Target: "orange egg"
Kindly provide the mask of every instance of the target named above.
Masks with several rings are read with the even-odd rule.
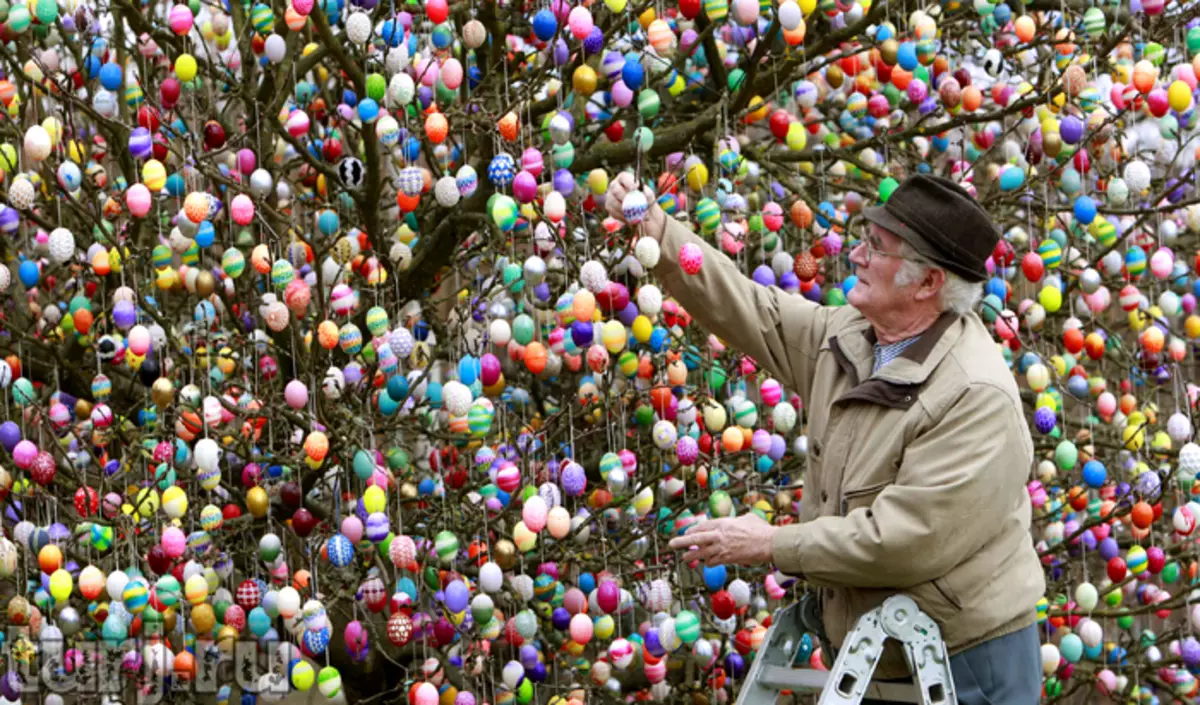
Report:
[[[532,341],[525,346],[524,357],[524,363],[527,369],[532,373],[536,375],[541,373],[545,370],[547,363],[547,351],[544,345],[538,341]]]
[[[339,337],[339,332],[337,324],[330,320],[324,320],[318,327],[317,331],[318,337],[318,341],[322,348],[330,350],[337,346]]]
[[[1135,64],[1133,75],[1133,84],[1136,89],[1144,95],[1149,93],[1154,87],[1158,77],[1158,69],[1149,61],[1144,59]]]
[[[96,253],[91,262],[94,272],[100,276],[105,276],[111,272],[111,267],[108,252],[101,250]]]
[[[63,556],[61,551],[55,544],[48,544],[39,551],[38,558],[39,566],[44,573],[51,574],[62,567]]]
[[[1157,353],[1161,352],[1164,346],[1164,336],[1160,328],[1156,326],[1150,326],[1144,330],[1140,336],[1140,343],[1145,350],[1152,353]]]
[[[401,211],[406,213],[414,211],[419,203],[420,199],[420,195],[419,194],[411,196],[406,195],[403,191],[397,191],[397,203],[401,210]]]
[[[510,112],[501,118],[497,125],[502,139],[512,142],[517,140],[520,127],[520,120],[514,112]]]
[[[94,318],[90,310],[86,309],[79,309],[73,315],[74,324],[76,331],[83,335],[88,333],[92,325]]]
[[[898,90],[906,91],[912,80],[913,76],[912,72],[906,70],[898,66],[892,67],[891,82]]]
[[[1036,24],[1032,17],[1028,15],[1023,15],[1014,21],[1014,31],[1019,41],[1027,43],[1032,40],[1036,32]]]
[[[305,569],[300,569],[294,574],[292,586],[298,591],[303,593],[304,590],[308,588],[311,578],[311,573]]]
[[[807,203],[803,200],[798,200],[793,203],[790,209],[790,214],[793,224],[800,228],[807,228],[811,226],[814,218],[813,213]]]
[[[174,664],[174,671],[176,676],[185,681],[191,680],[195,673],[195,660],[193,655],[187,651],[183,651],[175,655]]]
[[[1120,400],[1120,409],[1123,414],[1127,416],[1133,412],[1137,407],[1137,398],[1130,394],[1123,394]]]
[[[329,443],[328,439],[324,433],[319,431],[313,431],[307,437],[304,443],[304,449],[307,455],[314,460],[319,461],[323,460],[327,455],[329,448]]]
[[[440,113],[433,113],[426,118],[425,125],[425,131],[430,140],[435,144],[440,144],[444,142],[448,133],[448,121],[444,115]]]
[[[725,429],[722,433],[722,446],[726,452],[733,453],[740,451],[743,448],[744,436],[739,427],[731,426]]]
[[[972,112],[978,109],[982,103],[982,94],[978,87],[974,85],[968,85],[962,92],[961,100],[962,108],[968,112]]]
[[[806,23],[801,19],[800,23],[793,30],[784,30],[783,35],[785,40],[789,46],[797,46],[804,42],[806,31]]]

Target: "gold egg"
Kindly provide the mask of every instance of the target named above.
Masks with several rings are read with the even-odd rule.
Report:
[[[826,81],[830,87],[835,89],[840,88],[844,80],[844,73],[842,69],[835,64],[827,67],[826,72]]]
[[[879,51],[881,60],[888,66],[895,66],[898,61],[898,50],[900,46],[897,40],[893,38],[889,38],[880,45]]]
[[[75,417],[80,420],[90,418],[91,413],[93,408],[91,402],[84,399],[78,399],[75,405]]]
[[[1047,133],[1043,135],[1043,150],[1046,156],[1054,159],[1061,152],[1062,146],[1061,136],[1057,133]]]
[[[502,539],[496,542],[494,549],[494,559],[501,569],[506,570],[512,569],[516,565],[517,550],[513,542],[507,539]]]
[[[217,645],[221,652],[227,654],[232,653],[233,649],[237,642],[238,633],[236,629],[228,624],[219,628],[217,640]]]
[[[198,634],[205,634],[211,631],[215,623],[215,614],[212,607],[207,602],[193,607],[191,611],[191,621]]]
[[[416,486],[409,482],[405,482],[401,486],[400,490],[402,499],[415,499],[418,495],[418,491]]]
[[[206,298],[214,293],[216,284],[215,279],[210,271],[204,270],[198,274],[195,284],[196,291],[199,296]]]
[[[265,490],[261,487],[255,486],[248,491],[246,497],[247,508],[255,518],[261,518],[265,516],[267,512],[269,504],[269,499]]]
[[[160,409],[164,409],[170,405],[174,398],[175,390],[173,383],[168,377],[159,377],[153,384],[151,390],[151,396],[153,401]]]

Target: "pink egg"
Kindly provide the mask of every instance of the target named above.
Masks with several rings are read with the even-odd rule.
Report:
[[[513,195],[516,200],[521,203],[530,203],[535,199],[537,191],[537,181],[533,174],[527,171],[523,170],[517,174],[512,183]]]
[[[314,0],[293,0],[291,4],[293,8],[301,15],[306,16],[310,14],[315,4]]]
[[[308,390],[306,385],[298,380],[293,380],[285,386],[285,400],[291,408],[298,410],[303,408],[307,405],[308,399]]]
[[[417,705],[437,705],[439,700],[438,688],[429,682],[423,682],[417,689],[414,700]]]
[[[579,4],[569,12],[568,24],[571,32],[576,39],[582,40],[588,37],[594,26],[594,22],[589,9]]]
[[[569,625],[569,633],[572,640],[581,645],[585,645],[592,639],[594,628],[592,620],[586,613],[577,613],[571,619]]]
[[[417,61],[415,78],[423,85],[427,87],[433,87],[436,82],[438,73],[432,59],[423,58]]]
[[[539,532],[546,526],[547,520],[547,507],[545,501],[536,495],[527,499],[522,509],[522,519],[528,529],[534,532]]]
[[[288,115],[286,126],[288,131],[292,136],[297,138],[307,133],[309,129],[310,123],[309,118],[305,112],[301,110],[294,110]]]
[[[126,203],[131,213],[136,217],[144,217],[149,213],[152,203],[152,196],[148,188],[143,183],[135,183],[126,191]]]
[[[257,159],[255,154],[251,149],[242,148],[237,155],[237,163],[239,171],[245,175],[251,174],[257,166]]]
[[[234,222],[240,225],[248,225],[253,221],[255,213],[255,207],[253,201],[245,194],[239,194],[233,198],[230,208],[230,212]]]
[[[629,107],[633,100],[634,94],[632,90],[627,87],[622,80],[618,80],[612,87],[612,101],[619,107],[624,108]]]
[[[180,3],[173,6],[169,14],[169,24],[173,32],[179,36],[184,36],[190,31],[194,23],[194,17],[188,5]]]
[[[181,529],[172,526],[167,528],[162,532],[161,543],[164,550],[170,558],[175,559],[183,555],[187,547],[187,540],[185,534]]]
[[[679,254],[679,259],[680,265],[684,272],[690,275],[694,275],[699,272],[703,264],[703,252],[698,245],[689,242],[684,244],[681,248]]]
[[[782,397],[782,388],[779,382],[773,379],[766,379],[760,387],[760,395],[764,404],[773,406],[779,403]]]
[[[540,176],[544,169],[544,161],[541,153],[536,147],[527,147],[522,155],[522,166],[524,170],[532,174],[535,178]]]
[[[511,493],[519,487],[520,483],[520,472],[516,465],[510,462],[506,462],[496,473],[496,484],[503,491]]]
[[[362,539],[364,527],[360,519],[356,516],[346,516],[341,523],[341,533],[353,543],[357,543]]]
[[[1150,268],[1153,275],[1159,279],[1165,279],[1171,274],[1174,263],[1174,257],[1170,250],[1165,248],[1161,248],[1154,253],[1150,260]]]
[[[21,469],[29,469],[38,454],[38,446],[29,440],[20,440],[12,451],[14,463]]]
[[[441,76],[442,81],[446,87],[452,90],[458,89],[462,82],[463,78],[463,69],[461,64],[456,58],[450,58],[445,61],[441,68]]]
[[[127,344],[129,351],[138,356],[144,356],[149,350],[151,343],[151,336],[149,331],[146,327],[139,325],[135,325],[130,331],[127,338]]]

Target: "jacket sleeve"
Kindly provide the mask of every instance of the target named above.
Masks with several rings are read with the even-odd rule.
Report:
[[[817,356],[836,308],[820,306],[799,295],[790,294],[776,287],[765,287],[744,276],[727,256],[705,242],[681,222],[669,217],[661,244],[662,253],[655,272],[670,294],[703,326],[725,341],[748,355],[778,378],[783,385],[807,400]],[[702,249],[704,255],[703,266],[695,276],[683,272],[679,263],[680,248],[687,243],[694,243]]]
[[[1012,512],[1024,485],[1033,451],[1019,410],[1011,396],[999,387],[983,384],[971,386],[944,414],[941,421],[906,447],[895,483],[884,488],[869,506],[853,508],[844,516],[825,516],[803,524],[783,526],[776,531],[772,547],[774,563],[785,573],[804,576],[815,585],[905,589],[943,576],[985,545]]]

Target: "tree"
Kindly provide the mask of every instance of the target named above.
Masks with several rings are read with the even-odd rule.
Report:
[[[635,253],[636,232],[604,218],[607,179],[624,169],[653,185],[667,211],[696,225],[758,280],[843,306],[854,215],[917,170],[951,174],[973,190],[1005,231],[982,312],[1024,380],[1042,462],[1031,486],[1050,586],[1046,625],[1049,699],[1099,686],[1195,692],[1187,585],[1196,577],[1192,484],[1193,344],[1200,331],[1186,258],[1200,224],[1195,185],[1196,4],[1154,0],[1092,7],[1077,1],[994,4],[720,0],[605,4],[453,2],[91,3],[39,1],[0,8],[4,255],[4,471],[7,543],[0,545],[10,627],[56,625],[68,648],[89,641],[150,662],[127,686],[144,688],[155,665],[175,683],[195,682],[235,640],[284,635],[285,649],[263,648],[251,680],[281,672],[297,690],[317,686],[352,703],[406,696],[423,705],[441,702],[731,698],[770,608],[794,593],[761,570],[735,575],[678,565],[660,544],[699,515],[752,511],[790,522],[800,499],[806,439],[774,406],[801,407],[735,350],[725,348],[661,293]],[[704,638],[662,661],[630,635],[657,611],[671,616],[638,639],[651,642],[699,622]],[[771,452],[715,436],[737,412],[755,415]],[[699,460],[683,463],[655,431],[658,420],[698,442]],[[60,665],[72,658],[40,627],[25,638]]]

